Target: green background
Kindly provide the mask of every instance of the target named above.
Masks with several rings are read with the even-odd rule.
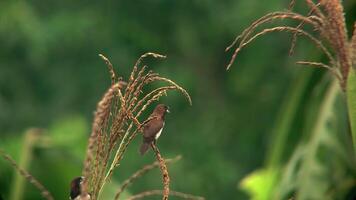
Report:
[[[185,88],[192,96],[193,106],[189,106],[184,98],[173,92],[160,100],[171,107],[171,113],[167,116],[165,130],[158,144],[165,158],[181,154],[183,159],[170,167],[172,189],[205,197],[209,199],[248,199],[247,194],[237,188],[242,178],[262,166],[273,141],[273,129],[284,101],[287,97],[295,80],[307,77],[307,90],[288,134],[287,147],[282,153],[283,163],[287,161],[298,141],[303,137],[302,129],[310,98],[318,102],[318,93],[322,93],[324,81],[332,79],[323,70],[301,67],[294,64],[298,60],[322,59],[319,52],[303,39],[299,39],[295,55],[288,58],[291,35],[282,33],[265,36],[243,50],[230,70],[225,70],[232,53],[223,51],[241,31],[254,20],[267,13],[287,8],[289,2],[280,0],[261,1],[257,0],[226,0],[222,1],[204,0],[172,0],[80,1],[5,0],[0,3],[0,147],[18,160],[24,143],[24,134],[29,127],[43,128],[51,140],[40,142],[33,150],[29,171],[42,182],[52,192],[56,199],[67,199],[70,179],[80,174],[87,138],[90,132],[92,117],[97,103],[110,84],[110,77],[106,66],[97,54],[102,53],[110,59],[119,75],[126,79],[138,57],[146,52],[155,52],[167,55],[167,59],[160,61],[148,60],[149,67],[164,77],[170,78]],[[152,152],[142,157],[138,153],[140,138],[136,138],[135,142],[131,144],[122,164],[115,172],[115,180],[121,181],[145,164],[153,162],[154,158]],[[152,189],[161,189],[161,179],[158,170],[132,184],[128,191],[133,194]],[[7,163],[0,161],[0,193],[7,199],[11,190],[14,171]],[[356,18],[356,4],[354,0],[344,1],[347,23],[350,31]],[[39,199],[38,191],[28,184],[24,199]],[[303,13],[307,12],[302,1],[298,1],[297,10]]]

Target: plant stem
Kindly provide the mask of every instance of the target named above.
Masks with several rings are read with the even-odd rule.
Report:
[[[24,171],[29,171],[28,169],[30,166],[31,161],[33,157],[33,149],[40,136],[39,132],[40,133],[38,129],[29,129],[25,134],[22,149],[20,153],[19,168],[26,170]],[[25,179],[21,174],[16,172],[12,182],[13,182],[10,194],[10,200],[19,200],[24,199],[23,195],[25,191],[25,183],[26,183]]]
[[[324,97],[320,108],[318,113],[318,117],[313,128],[311,136],[309,140],[310,140],[305,148],[309,151],[304,155],[302,164],[300,167],[300,171],[297,179],[307,180],[311,177],[315,177],[315,173],[311,167],[317,155],[317,151],[320,147],[322,143],[323,139],[319,139],[324,135],[327,134],[329,130],[328,123],[333,116],[335,116],[334,110],[335,106],[336,99],[341,95],[341,90],[339,82],[337,80],[333,80],[333,81],[328,88]],[[309,194],[310,192],[310,188],[314,186],[312,182],[308,181],[302,181],[298,180],[295,182],[303,183],[303,185],[299,186],[296,193],[298,194],[297,198],[302,200],[310,198]]]
[[[170,186],[169,188],[170,183],[170,179],[167,166],[165,161],[161,155],[161,154],[157,146],[153,143],[151,143],[152,150],[155,152],[156,158],[159,163],[162,176],[163,185],[163,189],[162,196],[163,194],[162,200],[168,200],[169,195],[170,191]]]
[[[267,154],[266,166],[271,168],[278,167],[281,163],[282,158],[285,151],[285,146],[287,143],[288,134],[289,134],[299,106],[303,96],[307,88],[309,80],[312,74],[312,70],[306,70],[301,73],[293,83],[289,91],[286,96],[286,100],[284,101],[274,126],[272,133],[274,133],[273,137],[273,141]]]
[[[355,156],[356,154],[356,72],[351,66],[349,73],[348,78],[346,91],[348,108],[349,120],[350,126],[351,128],[353,145]]]

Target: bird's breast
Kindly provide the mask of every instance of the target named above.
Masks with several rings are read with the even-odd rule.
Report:
[[[155,137],[155,141],[156,140],[160,137],[161,134],[165,123],[164,122],[162,128],[158,131]]]

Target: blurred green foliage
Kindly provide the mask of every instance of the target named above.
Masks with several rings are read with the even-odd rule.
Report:
[[[298,68],[293,63],[299,58],[319,59],[319,53],[301,38],[293,59],[287,57],[291,36],[284,34],[277,34],[258,41],[243,51],[230,71],[226,72],[225,67],[232,53],[224,53],[225,47],[253,20],[268,12],[280,10],[288,6],[288,2],[277,0],[266,1],[250,0],[231,1],[195,0],[165,1],[161,0],[147,1],[140,0],[122,1],[76,1],[6,0],[0,3],[0,146],[18,161],[24,141],[22,135],[30,127],[44,128],[49,137],[49,143],[36,145],[33,151],[33,157],[28,170],[36,177],[59,199],[67,199],[70,179],[80,174],[93,113],[97,102],[111,82],[105,65],[97,55],[101,52],[109,58],[120,75],[127,77],[136,59],[147,51],[159,52],[169,57],[163,62],[149,62],[151,69],[175,81],[186,88],[193,98],[193,106],[189,107],[183,98],[174,94],[161,100],[171,107],[172,113],[168,116],[164,134],[158,143],[164,156],[169,158],[182,153],[183,160],[170,166],[172,189],[203,196],[209,199],[248,199],[247,193],[236,188],[241,180],[248,174],[262,167],[266,161],[266,152],[270,152],[278,122],[287,123],[285,141],[280,151],[280,162],[284,164],[291,158],[298,157],[297,145],[301,142],[307,145],[314,126],[327,84],[330,77],[318,69]],[[142,157],[138,155],[139,139],[130,145],[122,164],[115,173],[115,181],[120,182],[145,164],[153,162],[154,158],[152,154]],[[158,169],[135,183],[129,190],[132,194],[145,190],[161,188],[161,180]],[[0,159],[0,194],[8,199],[14,172],[8,164]],[[292,100],[292,110],[286,119],[281,108],[288,108],[289,94],[299,80],[303,80],[300,96]],[[344,115],[346,110],[338,109],[343,132],[335,135],[340,145],[348,146],[347,132]],[[353,0],[344,2],[348,22],[355,21],[356,6]],[[39,192],[26,185],[26,199],[39,199]],[[262,169],[261,174],[273,179],[275,172]],[[256,178],[257,184],[273,184],[273,180],[265,180]],[[341,173],[355,173],[345,170],[348,164],[340,164]],[[332,160],[331,167],[339,160]],[[291,176],[282,175],[285,179]],[[293,181],[281,179],[289,183]]]

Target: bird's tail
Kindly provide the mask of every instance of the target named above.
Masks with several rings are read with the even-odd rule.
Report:
[[[140,154],[143,155],[148,151],[150,144],[151,143],[143,142],[140,148]]]

